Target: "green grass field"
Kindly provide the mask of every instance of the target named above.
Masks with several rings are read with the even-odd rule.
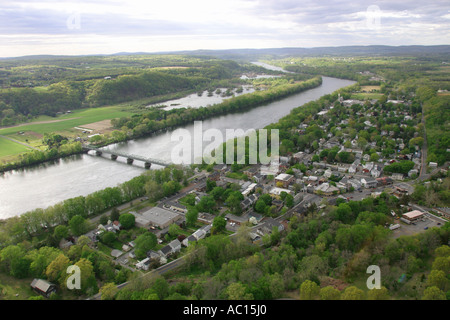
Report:
[[[46,116],[41,116],[32,122],[14,127],[0,129],[0,135],[7,136],[38,148],[42,145],[42,136],[46,133],[59,133],[66,136],[76,137],[81,131],[73,128],[100,121],[130,116],[134,113],[130,111],[125,111],[123,106],[114,106],[112,107],[106,107],[85,109],[75,110],[71,113],[54,118]],[[18,143],[0,137],[0,161],[8,161],[13,157],[30,149]],[[19,133],[24,131],[24,135]],[[45,121],[46,123],[41,123]]]
[[[370,99],[368,100],[375,99],[379,99],[385,94],[379,93],[353,93],[350,98],[350,99],[363,100]]]
[[[132,112],[123,111],[120,107],[103,107],[101,108],[95,108],[76,110],[71,113],[55,118],[45,117],[41,117],[36,121],[25,124],[20,126],[0,129],[0,135],[8,135],[15,134],[22,131],[32,131],[41,134],[53,132],[63,132],[71,129],[77,126],[80,126],[91,123],[104,120],[129,116],[133,114]],[[38,123],[38,121],[54,121],[47,123]]]
[[[2,158],[6,156],[10,156],[19,154],[27,151],[30,150],[30,149],[18,143],[16,143],[7,139],[0,137],[0,158]]]

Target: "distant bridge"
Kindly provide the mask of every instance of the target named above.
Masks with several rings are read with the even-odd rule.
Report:
[[[130,154],[125,152],[100,149],[94,146],[90,145],[83,145],[83,150],[87,152],[93,150],[97,156],[101,156],[102,154],[106,154],[110,155],[111,160],[115,160],[119,157],[125,158],[128,164],[132,164],[135,160],[144,162],[144,165],[146,169],[150,168],[152,164],[154,164],[166,167],[172,164],[171,163],[161,160]]]

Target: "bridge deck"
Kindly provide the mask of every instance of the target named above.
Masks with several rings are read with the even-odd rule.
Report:
[[[104,154],[108,154],[123,157],[129,159],[131,159],[144,162],[145,163],[150,163],[163,166],[168,166],[172,164],[170,163],[162,160],[150,158],[118,151],[106,150],[97,148],[92,146],[84,145],[83,148],[87,150],[99,151]]]

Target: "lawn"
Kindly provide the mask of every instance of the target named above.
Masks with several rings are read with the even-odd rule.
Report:
[[[38,296],[33,291],[30,286],[33,279],[32,278],[22,279],[17,279],[11,276],[7,275],[3,273],[0,273],[0,300],[25,300],[32,296]]]
[[[8,156],[15,155],[28,151],[29,150],[31,150],[25,146],[20,144],[1,137],[0,138],[0,158]]]
[[[379,99],[385,94],[379,93],[355,93],[351,95],[350,99],[363,100],[370,99],[368,100],[375,99]]]

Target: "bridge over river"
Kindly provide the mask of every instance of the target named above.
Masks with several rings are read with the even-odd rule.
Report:
[[[90,151],[95,151],[96,156],[101,156],[102,154],[106,154],[110,155],[111,160],[115,160],[119,157],[125,158],[128,164],[132,164],[135,160],[144,162],[144,165],[146,169],[150,168],[152,164],[160,165],[165,167],[171,165],[171,163],[162,160],[144,157],[139,155],[130,154],[125,152],[109,150],[105,149],[101,149],[91,145],[83,145],[83,150],[87,152]]]

